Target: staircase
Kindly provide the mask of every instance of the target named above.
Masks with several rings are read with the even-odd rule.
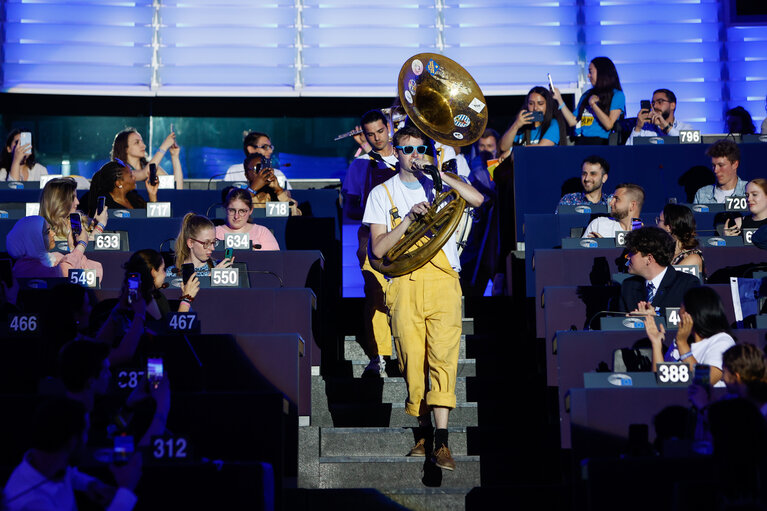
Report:
[[[475,360],[466,358],[466,335],[473,334],[473,320],[464,318],[456,386],[457,406],[450,414],[449,429],[449,445],[457,466],[455,471],[442,470],[433,465],[428,458],[411,458],[406,455],[415,442],[413,429],[417,424],[416,418],[406,415],[404,407],[407,392],[404,380],[399,374],[395,351],[391,362],[386,367],[388,376],[384,378],[361,377],[368,360],[355,336],[346,336],[344,343],[344,360],[339,368],[322,377],[317,366],[312,374],[312,412],[310,424],[299,429],[299,470],[298,487],[305,489],[350,489],[373,488],[396,509],[429,510],[461,510],[465,508],[465,496],[473,488],[480,485],[480,466],[477,427],[478,423],[477,404],[470,399],[470,382],[476,375]]]

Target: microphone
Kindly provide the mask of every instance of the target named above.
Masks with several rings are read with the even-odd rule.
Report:
[[[207,184],[206,190],[210,190],[210,186],[213,180],[219,177],[221,177],[226,176],[227,172],[222,172],[224,173],[215,174],[210,178]]]

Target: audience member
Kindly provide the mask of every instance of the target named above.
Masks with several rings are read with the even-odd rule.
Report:
[[[717,141],[707,149],[706,155],[711,157],[713,170],[716,180],[714,184],[702,187],[695,193],[694,204],[724,203],[727,196],[742,196],[746,194],[746,182],[739,178],[737,174],[740,157],[740,151],[736,143],[730,140],[724,139]]]
[[[743,106],[736,106],[726,112],[726,123],[725,127],[727,133],[740,134],[752,134],[756,133],[756,129],[754,125],[753,120],[749,112]]]
[[[691,130],[692,126],[675,118],[675,112],[677,104],[677,100],[675,95],[670,89],[657,89],[653,94],[650,110],[642,109],[638,112],[637,117],[636,125],[626,141],[626,145],[633,145],[633,140],[638,137],[678,136],[680,130]]]
[[[180,158],[180,147],[176,144],[176,132],[171,132],[165,139],[151,159],[147,160],[146,147],[140,134],[133,128],[126,128],[115,136],[110,156],[112,160],[119,162],[124,166],[129,168],[133,173],[135,181],[146,181],[149,176],[149,163],[155,163],[158,175],[167,175],[167,172],[159,165],[166,152],[170,150],[174,178],[176,189],[183,189],[183,173]]]
[[[480,137],[478,141],[472,146],[472,157],[469,165],[471,172],[470,176],[479,173],[485,175],[481,180],[485,188],[489,188],[491,180],[487,169],[489,160],[499,159],[500,136],[497,131],[491,128],[487,128]],[[475,179],[480,176],[475,175]]]
[[[285,175],[280,169],[280,165],[278,159],[273,156],[274,148],[268,135],[264,133],[254,132],[250,132],[245,135],[243,142],[243,149],[246,158],[253,154],[260,154],[263,156],[264,168],[271,168],[276,179],[280,187],[287,190],[291,189],[290,184]],[[243,162],[229,167],[224,178],[225,181],[246,181],[245,168]]]
[[[565,142],[564,124],[561,120],[561,115],[555,107],[555,103],[549,90],[543,87],[537,86],[529,90],[524,106],[517,115],[513,123],[504,134],[500,141],[500,150],[503,154],[504,159],[508,156],[512,145],[541,146],[554,146]],[[541,115],[543,120],[534,120],[535,114]]]
[[[33,144],[25,144],[20,146],[20,138],[23,130],[15,129],[8,134],[6,141],[5,148],[0,155],[0,180],[7,181],[39,181],[41,176],[48,175],[47,169],[42,165],[36,161]]]
[[[722,354],[722,378],[729,394],[725,398],[736,397],[750,400],[759,407],[763,415],[767,415],[767,362],[763,351],[755,345],[746,342],[732,346]],[[704,410],[712,401],[712,397],[706,388],[692,384],[689,391],[690,399],[698,410]]]
[[[563,196],[557,205],[609,205],[613,196],[603,193],[603,187],[607,180],[610,166],[608,162],[602,157],[595,155],[591,155],[584,159],[582,163],[581,183],[583,188],[583,192],[570,193]]]
[[[75,247],[75,242],[71,229],[70,215],[77,212],[78,201],[76,192],[77,184],[73,178],[57,178],[47,182],[40,197],[40,215],[49,223],[54,235],[54,241],[65,241],[70,253]],[[102,233],[106,227],[108,220],[108,209],[106,206],[101,214],[97,214],[92,221],[88,218],[81,214],[81,228],[89,231],[92,235]],[[81,268],[95,269],[101,278],[103,274],[101,262],[90,261],[84,253],[82,257]],[[62,257],[58,252],[53,253],[53,257]]]
[[[656,313],[656,307],[645,301],[639,302],[639,311],[647,314],[645,328],[652,345],[654,371],[658,362],[683,362],[689,365],[691,372],[696,364],[705,364],[710,366],[710,379],[711,385],[724,388],[725,382],[721,381],[723,370],[722,356],[727,349],[735,345],[721,300],[714,289],[704,286],[690,287],[684,294],[679,312],[680,320],[679,328],[672,343],[664,356],[663,352],[665,336],[665,329],[662,324],[659,330],[653,318]],[[675,272],[681,275],[689,275],[681,272]]]
[[[746,187],[746,193],[748,208],[751,214],[741,217],[728,219],[724,232],[726,236],[740,236],[742,229],[757,229],[767,224],[767,179],[760,178],[749,181]]]
[[[630,183],[618,184],[615,191],[609,202],[611,217],[598,217],[591,221],[584,232],[583,237],[608,238],[614,238],[617,231],[630,231],[633,227],[633,221],[640,216],[645,197],[644,189],[638,185]]]
[[[575,115],[568,109],[558,88],[553,87],[553,96],[559,104],[559,108],[568,125],[575,128],[575,144],[580,145],[606,145],[610,133],[621,116],[625,114],[625,98],[617,71],[613,62],[608,57],[596,57],[590,63],[588,69],[588,77],[592,87],[583,94],[577,106]]]
[[[12,473],[3,491],[3,509],[10,511],[23,510],[56,511],[77,509],[74,491],[82,492],[97,504],[112,511],[131,510],[135,506],[137,499],[133,492],[141,477],[142,462],[140,453],[132,455],[125,465],[109,465],[118,487],[114,488],[92,477],[79,472],[75,466],[79,453],[86,443],[88,435],[88,415],[82,403],[68,398],[56,398],[45,402],[36,410],[32,432],[32,446],[21,463]]]
[[[206,217],[189,212],[185,215],[182,221],[181,227],[175,243],[175,265],[167,269],[166,273],[168,277],[180,275],[182,265],[189,263],[193,264],[197,276],[210,276],[210,268],[225,268],[231,266],[234,258],[226,258],[216,264],[211,258],[212,251],[218,244],[214,224]]]
[[[700,286],[700,279],[690,274],[675,270],[670,266],[675,250],[676,242],[667,232],[657,227],[643,227],[627,234],[626,241],[628,272],[634,276],[625,279],[621,285],[618,310],[626,312],[641,310],[641,306],[650,306],[650,310],[664,316],[666,307],[679,307],[685,294],[689,289]]]
[[[227,233],[248,233],[253,250],[280,250],[279,245],[271,231],[267,228],[254,223],[249,223],[250,217],[253,211],[252,195],[247,191],[239,188],[231,187],[226,195],[223,203],[226,213],[226,223],[215,227],[215,235],[217,239],[223,241]]]
[[[49,252],[54,246],[53,231],[42,216],[27,216],[17,221],[6,237],[6,249],[8,253],[15,261],[13,268],[13,277],[18,278],[44,278],[67,277],[70,269],[84,269],[83,263],[87,261],[84,254],[88,239],[88,234],[85,229],[76,238],[77,243],[74,249],[66,255]],[[103,271],[99,263],[91,262],[90,266],[96,269],[98,278],[103,278]]]
[[[106,207],[112,209],[146,209],[147,201],[136,191],[136,180],[135,176],[140,173],[135,173],[126,166],[117,161],[110,161],[104,165],[93,175],[89,192],[83,197],[83,201],[88,207],[87,214],[92,217],[96,215],[99,196],[104,196]],[[146,187],[150,202],[157,202],[159,183],[152,185],[146,177]]]
[[[362,219],[368,196],[373,188],[396,175],[397,158],[391,143],[389,121],[380,110],[370,110],[361,117],[362,134],[372,150],[352,161],[347,171],[342,190],[344,216],[348,219],[358,221]],[[391,332],[386,311],[384,290],[389,286],[382,274],[372,268],[368,256],[370,229],[368,225],[361,224],[357,231],[357,258],[363,278],[365,300],[363,316],[365,336],[363,348],[370,360],[364,372],[365,376],[385,376],[386,359],[392,356]]]
[[[657,225],[670,234],[675,241],[676,245],[671,265],[696,265],[700,274],[705,275],[703,253],[699,246],[699,242],[697,238],[695,217],[690,209],[684,205],[672,204],[667,204],[657,219]]]
[[[279,201],[280,202],[288,202],[290,206],[290,213],[294,216],[300,216],[302,213],[293,200],[289,191],[281,187],[273,169],[267,166],[269,161],[265,157],[258,153],[253,153],[246,158],[243,164],[245,171],[245,176],[248,182],[248,190],[253,197],[252,201],[255,207],[265,208],[267,202]]]

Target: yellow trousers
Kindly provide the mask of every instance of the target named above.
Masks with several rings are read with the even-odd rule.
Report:
[[[388,320],[384,289],[389,285],[384,276],[379,272],[373,269],[366,254],[361,268],[364,281],[365,304],[364,317],[366,339],[367,345],[365,349],[370,352],[375,348],[376,353],[368,353],[371,355],[392,356],[392,345],[391,332]]]
[[[406,401],[406,412],[415,417],[427,415],[430,406],[454,408],[456,404],[455,390],[461,331],[461,290],[457,272],[449,273],[430,263],[410,274],[395,278],[390,283],[386,296],[400,369],[405,378],[408,390],[408,397]],[[426,394],[427,380],[430,388]]]

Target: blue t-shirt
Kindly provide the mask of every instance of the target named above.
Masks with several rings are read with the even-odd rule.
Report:
[[[575,132],[576,136],[608,138],[609,133],[599,122],[590,106],[587,103],[580,120],[576,126]],[[612,98],[609,110],[607,114],[614,110],[621,110],[625,116],[625,94],[621,91],[614,88]],[[586,100],[586,95],[581,97],[575,112],[580,111],[581,104]]]
[[[558,122],[556,119],[552,119],[548,129],[544,134],[542,138],[552,141],[555,146],[560,142],[560,136]],[[530,144],[538,144],[541,139],[541,126],[535,127],[530,131]],[[515,136],[514,141],[515,144],[521,144],[524,140],[524,133],[520,132]]]

